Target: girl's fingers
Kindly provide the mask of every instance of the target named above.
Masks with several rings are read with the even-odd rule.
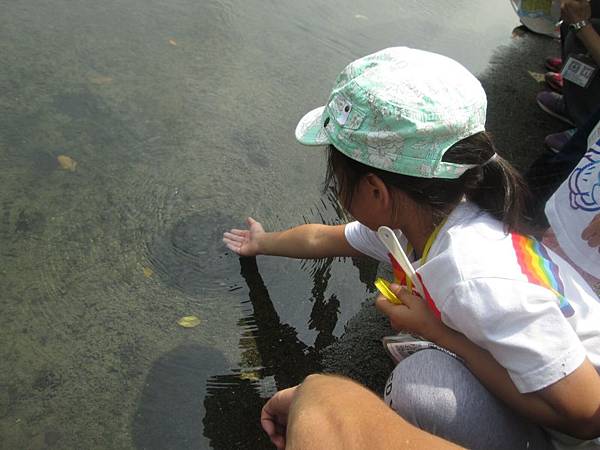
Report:
[[[225,239],[232,242],[237,242],[241,243],[245,241],[246,240],[246,236],[232,233],[228,232],[225,232],[223,236],[224,241]]]
[[[393,283],[390,287],[391,289],[396,295],[407,307],[412,308],[415,304],[415,302],[421,301],[421,298],[412,294],[407,288]]]
[[[241,245],[232,244],[227,242],[225,242],[226,247],[234,252],[239,254],[241,249]]]
[[[406,310],[406,306],[402,305],[397,305],[392,303],[386,299],[383,295],[379,295],[376,300],[375,305],[378,310],[385,315],[389,317],[400,314]]]
[[[376,300],[376,308],[388,318],[390,325],[394,330],[399,331],[405,329],[405,326],[408,321],[410,313],[408,308],[404,305],[397,305],[390,302],[384,297],[380,295]]]
[[[248,236],[249,232],[248,230],[233,229],[228,233],[233,234],[240,236]]]

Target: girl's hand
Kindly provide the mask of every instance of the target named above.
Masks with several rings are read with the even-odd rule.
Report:
[[[440,338],[446,332],[447,328],[431,311],[425,300],[418,296],[412,294],[407,289],[396,284],[389,286],[403,303],[399,306],[388,301],[383,295],[379,295],[376,300],[376,305],[377,309],[387,316],[393,329],[397,331],[405,331],[422,337],[432,342],[436,343]]]
[[[249,229],[245,230],[233,229],[229,232],[225,232],[223,236],[223,241],[228,248],[241,256],[255,256],[260,254],[259,240],[261,236],[265,234],[265,232],[261,224],[249,216],[246,220]]]
[[[584,20],[589,20],[591,16],[591,8],[589,0],[561,0],[561,17],[565,20],[570,24],[578,22]]]
[[[596,247],[600,246],[600,213],[594,217],[590,223],[583,231],[581,236],[583,240],[587,241],[588,245],[591,247]]]

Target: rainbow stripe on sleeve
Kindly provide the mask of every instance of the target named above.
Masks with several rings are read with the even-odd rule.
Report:
[[[511,236],[518,263],[523,273],[527,278],[529,282],[548,289],[555,294],[559,302],[559,306],[561,311],[565,317],[570,317],[574,314],[574,310],[564,295],[564,286],[560,277],[558,266],[551,260],[544,246],[534,239],[514,233]]]

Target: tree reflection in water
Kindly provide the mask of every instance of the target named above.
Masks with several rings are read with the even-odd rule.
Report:
[[[253,308],[253,315],[242,319],[239,323],[247,330],[240,340],[240,346],[246,355],[244,362],[254,370],[214,376],[207,381],[207,393],[204,403],[206,414],[204,418],[204,436],[210,440],[211,447],[215,449],[249,449],[272,448],[260,426],[260,410],[265,401],[263,396],[269,396],[277,389],[288,387],[299,383],[309,374],[321,369],[316,350],[300,341],[294,328],[288,324],[282,323],[274,307],[267,289],[259,272],[255,258],[240,258],[241,274],[249,287],[249,298]],[[265,387],[265,380],[274,379],[275,386]]]

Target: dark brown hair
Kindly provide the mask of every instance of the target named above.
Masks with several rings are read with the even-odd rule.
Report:
[[[524,213],[528,196],[528,190],[522,177],[510,163],[498,155],[490,137],[487,132],[481,132],[457,142],[444,154],[443,161],[465,164],[478,164],[456,179],[422,178],[397,174],[368,166],[350,158],[330,145],[328,149],[328,162],[325,186],[333,185],[343,206],[348,210],[354,194],[362,177],[370,173],[376,175],[389,187],[401,190],[417,203],[429,206],[437,223],[445,218],[460,201],[464,197],[505,224],[507,231],[526,232],[526,223]]]

